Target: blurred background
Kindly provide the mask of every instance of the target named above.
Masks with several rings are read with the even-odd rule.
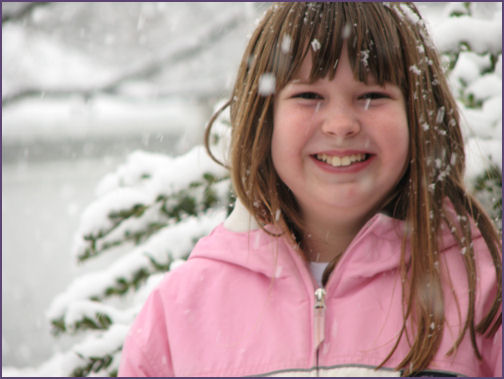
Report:
[[[81,213],[94,198],[95,187],[101,178],[121,164],[132,151],[139,149],[176,156],[201,143],[205,125],[218,102],[229,95],[246,42],[257,21],[268,5],[264,3],[111,3],[91,2],[69,3],[13,3],[2,3],[2,366],[24,367],[38,365],[65,346],[65,338],[53,339],[45,312],[52,299],[77,276],[96,266],[79,267],[70,251]],[[417,3],[432,28],[446,15],[446,3]],[[480,6],[480,16],[490,17],[496,12],[493,6]]]
[[[73,278],[92,267],[80,268],[69,251],[82,209],[93,200],[95,185],[106,173],[113,170],[133,151],[139,149],[178,155],[201,141],[205,124],[218,100],[228,95],[249,33],[265,6],[260,3],[104,3],[99,2],[61,3],[20,3],[2,3],[2,365],[19,367],[36,365],[51,356],[57,344],[64,344],[64,339],[55,340],[49,333],[50,325],[44,314],[50,302]]]

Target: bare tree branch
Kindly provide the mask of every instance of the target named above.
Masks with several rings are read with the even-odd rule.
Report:
[[[12,10],[8,3],[4,2],[2,12],[2,24],[14,21],[18,21],[22,19],[31,13],[34,9],[51,4],[51,2],[34,2],[16,3],[16,8]],[[5,7],[9,7],[6,9]]]
[[[141,79],[146,79],[154,76],[166,67],[172,65],[188,60],[210,48],[227,34],[239,26],[244,17],[241,13],[237,13],[222,23],[215,26],[211,29],[203,34],[201,38],[195,43],[191,45],[185,45],[177,51],[159,59],[138,68],[135,68],[104,85],[91,88],[39,89],[41,88],[28,88],[13,94],[5,96],[2,100],[2,106],[6,106],[29,97],[59,98],[74,95],[81,96],[88,99],[98,94],[117,94],[121,86],[130,80]]]

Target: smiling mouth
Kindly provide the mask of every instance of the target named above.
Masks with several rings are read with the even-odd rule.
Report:
[[[362,153],[354,154],[344,156],[333,156],[325,154],[315,154],[314,157],[318,160],[322,162],[326,163],[334,167],[346,167],[351,165],[355,163],[362,162],[368,159],[370,155]]]

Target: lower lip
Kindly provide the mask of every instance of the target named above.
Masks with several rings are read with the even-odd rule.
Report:
[[[318,160],[313,156],[309,156],[312,160],[318,167],[327,172],[332,173],[338,173],[342,174],[347,173],[357,173],[363,170],[369,166],[376,156],[370,155],[365,161],[352,163],[351,165],[347,166],[335,167],[327,163]]]

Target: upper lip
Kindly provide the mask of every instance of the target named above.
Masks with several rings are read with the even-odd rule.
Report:
[[[348,156],[356,154],[364,154],[371,155],[372,153],[368,151],[352,149],[347,149],[349,150],[330,150],[320,151],[313,154],[311,155],[319,155],[324,154],[330,156],[336,156],[341,157]]]

